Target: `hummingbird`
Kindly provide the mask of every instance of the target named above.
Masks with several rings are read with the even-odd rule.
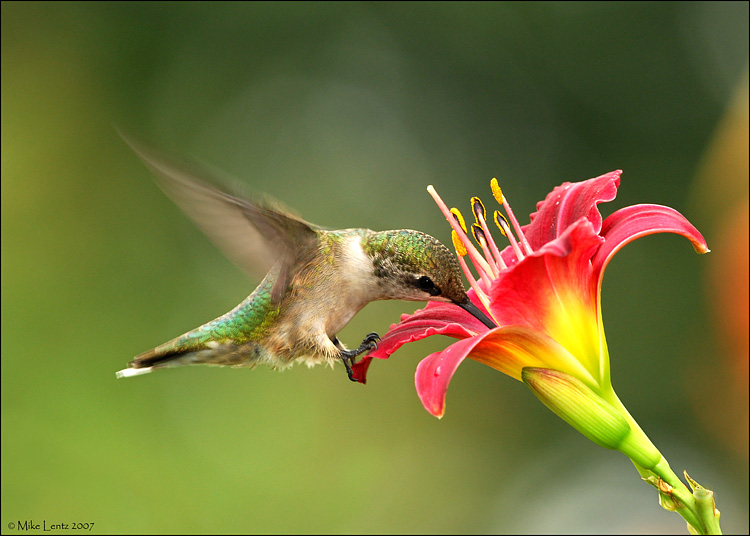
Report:
[[[307,222],[285,210],[265,202],[251,200],[221,186],[203,170],[121,135],[154,175],[159,186],[228,256],[249,272],[268,271],[257,288],[231,311],[135,357],[126,368],[116,373],[118,378],[140,375],[157,369],[197,364],[243,367],[253,367],[260,364],[282,369],[299,360],[309,364],[343,362],[350,380],[359,382],[353,375],[352,367],[357,357],[376,348],[380,337],[374,332],[367,335],[358,347],[349,350],[335,335],[369,302],[388,299],[450,302],[463,309],[491,328],[497,327],[469,298],[462,283],[460,267],[454,255],[438,240],[422,232],[408,229],[379,231],[362,228],[329,230]]]

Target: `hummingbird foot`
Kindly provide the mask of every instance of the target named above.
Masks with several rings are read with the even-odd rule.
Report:
[[[361,354],[377,349],[377,344],[380,340],[380,336],[377,333],[373,332],[366,336],[358,348],[351,350],[347,350],[336,336],[331,340],[339,349],[339,355],[346,368],[347,374],[350,380],[356,383],[358,380],[354,378],[352,367],[355,363],[354,359]]]

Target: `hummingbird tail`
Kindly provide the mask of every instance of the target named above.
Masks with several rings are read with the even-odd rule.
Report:
[[[149,373],[154,369],[172,366],[179,366],[181,363],[177,360],[185,355],[186,352],[177,351],[157,352],[157,349],[153,349],[137,356],[128,364],[128,368],[121,370],[116,373],[116,378],[124,378],[136,376]]]
[[[138,355],[128,364],[128,368],[138,369],[160,367],[169,366],[166,363],[184,356],[186,354],[191,352],[192,350],[183,349],[159,350],[159,347],[153,349]]]
[[[216,341],[209,341],[198,344],[190,344],[182,340],[184,336],[136,356],[128,365],[128,368],[118,372],[117,377],[129,377],[147,373],[157,369],[202,364],[207,365],[252,367],[260,363],[275,364],[270,362],[267,353],[263,347],[254,341],[238,345],[233,342],[220,343]]]
[[[127,368],[116,372],[116,376],[119,380],[119,378],[124,378],[136,376],[149,373],[154,369],[151,367],[146,367],[144,368]]]

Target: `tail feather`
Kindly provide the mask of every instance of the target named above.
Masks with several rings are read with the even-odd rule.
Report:
[[[179,350],[175,350],[159,351],[158,347],[141,354],[135,357],[132,361],[128,363],[128,368],[121,370],[116,373],[116,378],[123,378],[136,376],[148,373],[155,369],[170,366],[169,362],[176,360],[183,356],[191,351]],[[177,362],[172,364],[178,364]]]
[[[252,343],[239,346],[233,343],[220,344],[214,341],[210,341],[204,345],[196,344],[185,344],[184,336],[152,349],[137,356],[128,364],[128,368],[117,373],[117,378],[134,376],[146,373],[156,369],[189,365],[201,364],[231,366],[252,366],[259,358],[261,350],[256,344]]]
[[[149,373],[153,370],[152,367],[146,367],[144,368],[127,368],[116,372],[116,376],[119,380],[119,378],[124,378],[131,377],[144,374]]]
[[[137,356],[128,364],[129,368],[133,368],[137,369],[156,366],[165,362],[178,358],[191,351],[194,349],[177,349],[163,350],[159,351],[160,347],[157,347],[141,354]]]

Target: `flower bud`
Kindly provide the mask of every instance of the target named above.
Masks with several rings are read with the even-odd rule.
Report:
[[[617,410],[581,381],[570,375],[556,370],[528,367],[522,369],[522,380],[543,403],[560,417],[593,442],[608,449],[617,449],[630,432],[630,426],[627,421]]]

